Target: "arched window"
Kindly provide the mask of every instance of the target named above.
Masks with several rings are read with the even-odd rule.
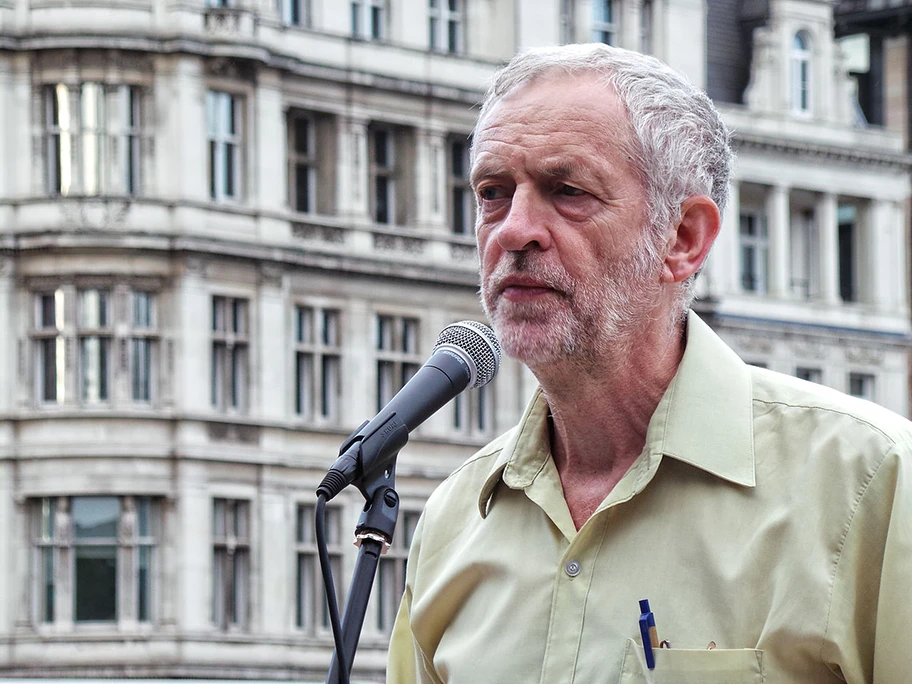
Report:
[[[793,38],[790,55],[791,75],[790,91],[791,95],[791,108],[794,113],[809,114],[811,110],[810,91],[810,63],[811,57],[810,40],[807,32],[799,31]]]

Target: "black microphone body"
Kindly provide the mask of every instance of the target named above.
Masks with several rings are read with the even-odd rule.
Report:
[[[317,491],[325,495],[328,501],[346,486],[391,466],[396,456],[408,440],[408,434],[470,385],[474,374],[469,362],[457,351],[444,346],[438,349],[385,407],[372,419],[366,422],[347,438],[340,451],[340,455],[333,464]]]

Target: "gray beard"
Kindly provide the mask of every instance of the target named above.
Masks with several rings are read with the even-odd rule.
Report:
[[[512,253],[501,261],[480,289],[481,303],[506,353],[532,368],[562,360],[576,359],[581,362],[597,358],[605,358],[606,354],[620,355],[630,351],[655,307],[660,289],[659,276],[661,262],[652,256],[652,251],[641,245],[634,257],[614,262],[595,282],[576,281],[560,267],[534,263],[531,252]],[[505,277],[518,273],[527,274],[557,291],[544,301],[512,303],[498,298],[493,294]]]

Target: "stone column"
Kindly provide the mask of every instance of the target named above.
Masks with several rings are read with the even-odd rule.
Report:
[[[769,245],[769,293],[773,298],[784,299],[790,297],[790,268],[789,189],[785,186],[778,185],[772,187],[767,198],[768,233]]]
[[[895,291],[895,302],[897,311],[904,311],[908,305],[909,278],[907,253],[908,249],[907,242],[909,233],[907,225],[906,202],[894,201],[892,207],[893,223],[895,227],[890,246],[895,257],[896,268],[894,285]]]
[[[445,230],[447,218],[447,143],[445,131],[433,130],[420,130],[418,134],[415,175],[417,183],[417,224],[419,228],[437,233]]]
[[[356,116],[340,116],[339,121],[337,183],[337,201],[338,215],[355,223],[363,224],[370,221],[369,194],[369,160],[367,120]]]
[[[286,127],[283,109],[280,78],[276,72],[264,70],[259,75],[254,98],[252,136],[250,151],[250,169],[246,175],[251,189],[251,200],[253,204],[268,213],[282,210],[287,206],[288,186]],[[287,233],[287,223],[260,218],[260,236],[269,241],[276,241]]]
[[[265,265],[260,268],[257,306],[258,324],[255,328],[258,361],[253,367],[258,376],[252,387],[251,399],[257,402],[251,405],[251,413],[271,421],[281,421],[287,418],[291,407],[288,383],[293,376],[290,372],[290,356],[287,352],[293,334],[287,327],[286,294],[282,269],[276,265]]]
[[[817,207],[817,216],[819,236],[820,280],[820,297],[823,302],[829,304],[837,304],[840,300],[838,281],[838,237],[837,196],[832,193],[824,193],[819,200]]]
[[[718,294],[741,292],[740,271],[740,196],[741,181],[734,180],[730,183],[729,192],[729,198],[722,218],[723,224],[714,249],[714,257],[712,267],[713,282],[719,290]]]
[[[896,229],[892,203],[884,200],[873,200],[868,215],[869,244],[870,256],[863,270],[869,274],[870,291],[866,293],[870,302],[879,310],[892,311],[895,307],[898,284],[904,281],[896,258],[893,234]]]

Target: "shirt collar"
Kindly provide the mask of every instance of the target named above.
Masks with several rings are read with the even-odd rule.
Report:
[[[647,429],[646,452],[674,458],[735,484],[752,487],[756,484],[753,444],[752,387],[749,367],[692,311],[688,315],[685,353],[677,371],[652,417]],[[537,389],[513,433],[508,437],[481,490],[478,503],[481,514],[485,518],[498,483],[502,481],[511,488],[522,489],[530,485],[550,457],[548,429],[548,406],[542,391]]]

